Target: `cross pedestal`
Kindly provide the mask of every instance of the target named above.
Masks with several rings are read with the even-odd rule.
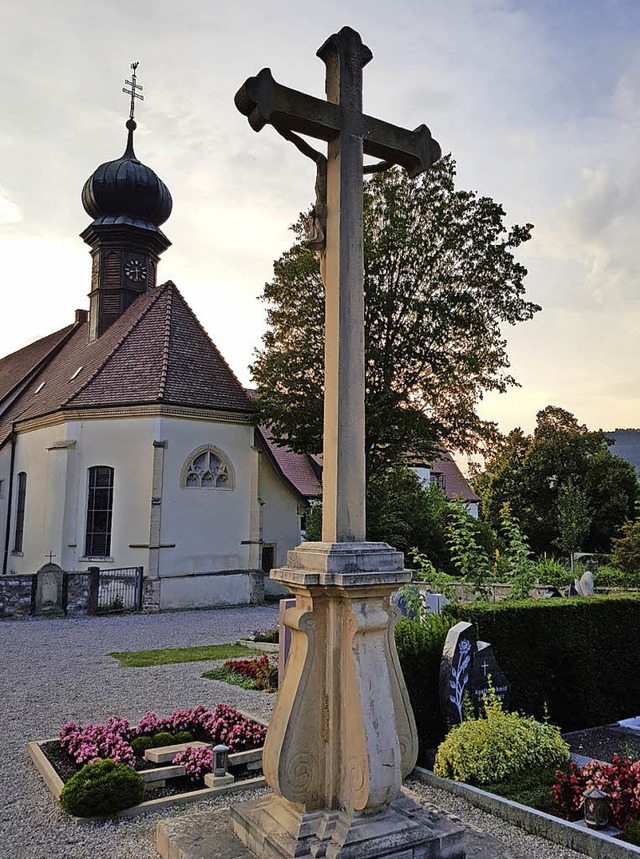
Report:
[[[231,807],[231,824],[235,835],[257,856],[266,859],[325,857],[332,859],[388,857],[407,859],[457,859],[464,856],[463,829],[445,818],[429,813],[402,792],[402,779],[412,771],[418,752],[415,724],[397,656],[393,633],[397,611],[390,603],[391,593],[411,578],[403,568],[403,556],[384,543],[304,543],[288,554],[288,567],[272,571],[272,578],[286,585],[296,597],[296,606],[287,610],[284,619],[292,634],[289,660],[272,715],[263,754],[263,771],[274,792],[270,797]]]

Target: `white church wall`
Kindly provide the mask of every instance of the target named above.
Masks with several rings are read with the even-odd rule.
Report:
[[[61,565],[61,536],[46,533],[47,508],[56,509],[64,505],[64,488],[56,486],[49,478],[49,448],[65,439],[65,426],[55,426],[18,434],[16,442],[13,481],[13,491],[7,572],[24,573],[34,573],[46,562],[49,551],[55,555],[53,561]],[[21,472],[26,473],[26,485],[23,542],[21,552],[14,551],[15,547],[17,501],[17,475]],[[49,497],[49,489],[54,490],[54,495]]]
[[[301,543],[300,528],[300,519],[298,515],[298,499],[282,481],[271,465],[267,457],[262,455],[259,482],[259,496],[262,502],[261,511],[261,538],[263,543],[275,545],[275,567],[286,566],[287,552]],[[273,581],[265,573],[265,595],[270,597],[285,596],[290,593],[285,587]]]
[[[2,565],[4,561],[6,545],[6,520],[8,508],[11,454],[11,445],[6,445],[0,452],[0,573],[2,570]],[[9,568],[7,565],[7,572]]]
[[[202,573],[229,570],[243,570],[248,568],[250,527],[251,469],[251,451],[253,436],[253,427],[244,424],[220,423],[166,418],[160,422],[158,432],[167,443],[164,460],[161,537],[162,545],[173,546],[160,552],[160,575]],[[220,451],[229,461],[232,467],[233,489],[193,488],[181,486],[181,475],[186,462],[198,449],[209,445]]]

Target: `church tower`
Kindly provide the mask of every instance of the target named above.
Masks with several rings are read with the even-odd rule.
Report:
[[[130,116],[126,124],[128,136],[125,152],[119,159],[101,164],[87,180],[82,190],[82,202],[85,210],[94,220],[80,235],[90,247],[93,260],[91,281],[89,323],[89,340],[96,340],[123,313],[138,296],[156,285],[156,276],[159,257],[171,244],[160,228],[172,212],[172,199],[168,188],[152,170],[137,159],[133,146],[133,134],[137,126],[134,117],[135,98],[144,99],[137,91],[143,88],[135,82],[138,63],[133,63],[132,81],[125,81],[132,89],[123,91],[131,96]]]

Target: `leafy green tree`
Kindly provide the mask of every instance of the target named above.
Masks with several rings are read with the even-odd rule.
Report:
[[[584,515],[591,510],[591,522],[581,544],[584,551],[606,552],[610,550],[612,538],[618,535],[625,521],[633,517],[638,491],[638,481],[633,466],[612,454],[609,449],[610,442],[603,431],[589,431],[585,425],[580,425],[572,414],[556,406],[549,406],[538,413],[536,427],[532,436],[525,435],[520,428],[513,429],[485,465],[485,471],[474,482],[474,488],[481,498],[482,516],[496,529],[500,529],[500,510],[506,501],[536,554],[551,551],[561,538],[561,527],[569,533],[568,503],[573,496],[574,505],[582,504],[581,525],[574,509],[575,525],[584,526]]]
[[[450,448],[471,450],[495,434],[495,425],[480,418],[475,407],[485,391],[503,391],[516,382],[507,371],[509,364],[501,326],[528,320],[541,308],[523,298],[526,270],[513,255],[530,237],[531,225],[504,227],[504,209],[490,198],[455,188],[455,163],[449,155],[416,180],[409,180],[402,171],[392,170],[374,175],[364,186],[366,417],[366,448],[369,473],[401,459],[409,451],[430,458],[440,443]],[[258,389],[257,403],[275,438],[302,453],[322,450],[322,425],[324,346],[324,293],[317,256],[303,245],[304,216],[293,227],[297,242],[274,263],[274,279],[264,287],[268,328],[251,370]]]
[[[559,535],[554,542],[562,551],[569,555],[580,550],[584,541],[588,534],[591,526],[592,518],[586,491],[576,487],[570,479],[566,484],[560,487],[556,503],[557,511]]]
[[[613,563],[627,574],[632,575],[636,575],[640,574],[640,521],[636,521],[627,523],[623,526],[621,536],[613,540],[613,555],[612,559]]]

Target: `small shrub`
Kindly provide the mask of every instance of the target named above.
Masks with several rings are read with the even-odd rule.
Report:
[[[151,737],[145,736],[137,736],[131,742],[131,746],[136,757],[137,758],[143,758],[146,750],[153,747],[153,741]]]
[[[622,837],[624,841],[635,845],[640,846],[640,819],[635,819],[626,824],[623,831]]]
[[[187,730],[183,730],[178,732],[173,735],[173,742],[176,744],[188,743],[193,740],[193,736],[191,732]]]
[[[161,731],[153,735],[152,740],[152,747],[155,748],[167,746],[172,745],[175,743],[174,735],[167,731]]]
[[[479,784],[502,781],[511,775],[535,768],[558,768],[569,759],[569,747],[561,737],[559,728],[513,712],[505,712],[499,699],[493,694],[485,698],[485,713],[477,719],[469,719],[453,727],[437,751],[434,770],[439,775],[456,780]]]
[[[254,641],[268,643],[278,643],[279,639],[279,628],[276,627],[272,629],[263,629],[255,630],[252,637]]]
[[[204,775],[211,772],[213,767],[213,750],[200,747],[187,746],[187,748],[177,753],[173,759],[173,765],[184,765],[187,776],[194,782],[200,782],[204,779]]]
[[[562,563],[553,558],[545,558],[535,562],[535,575],[540,585],[546,585],[558,588],[562,588],[567,586],[572,582],[575,577]]]
[[[138,804],[143,800],[144,784],[142,776],[131,767],[125,764],[117,764],[113,760],[107,759],[84,765],[65,785],[60,796],[61,807],[69,814],[80,817],[105,816]]]

